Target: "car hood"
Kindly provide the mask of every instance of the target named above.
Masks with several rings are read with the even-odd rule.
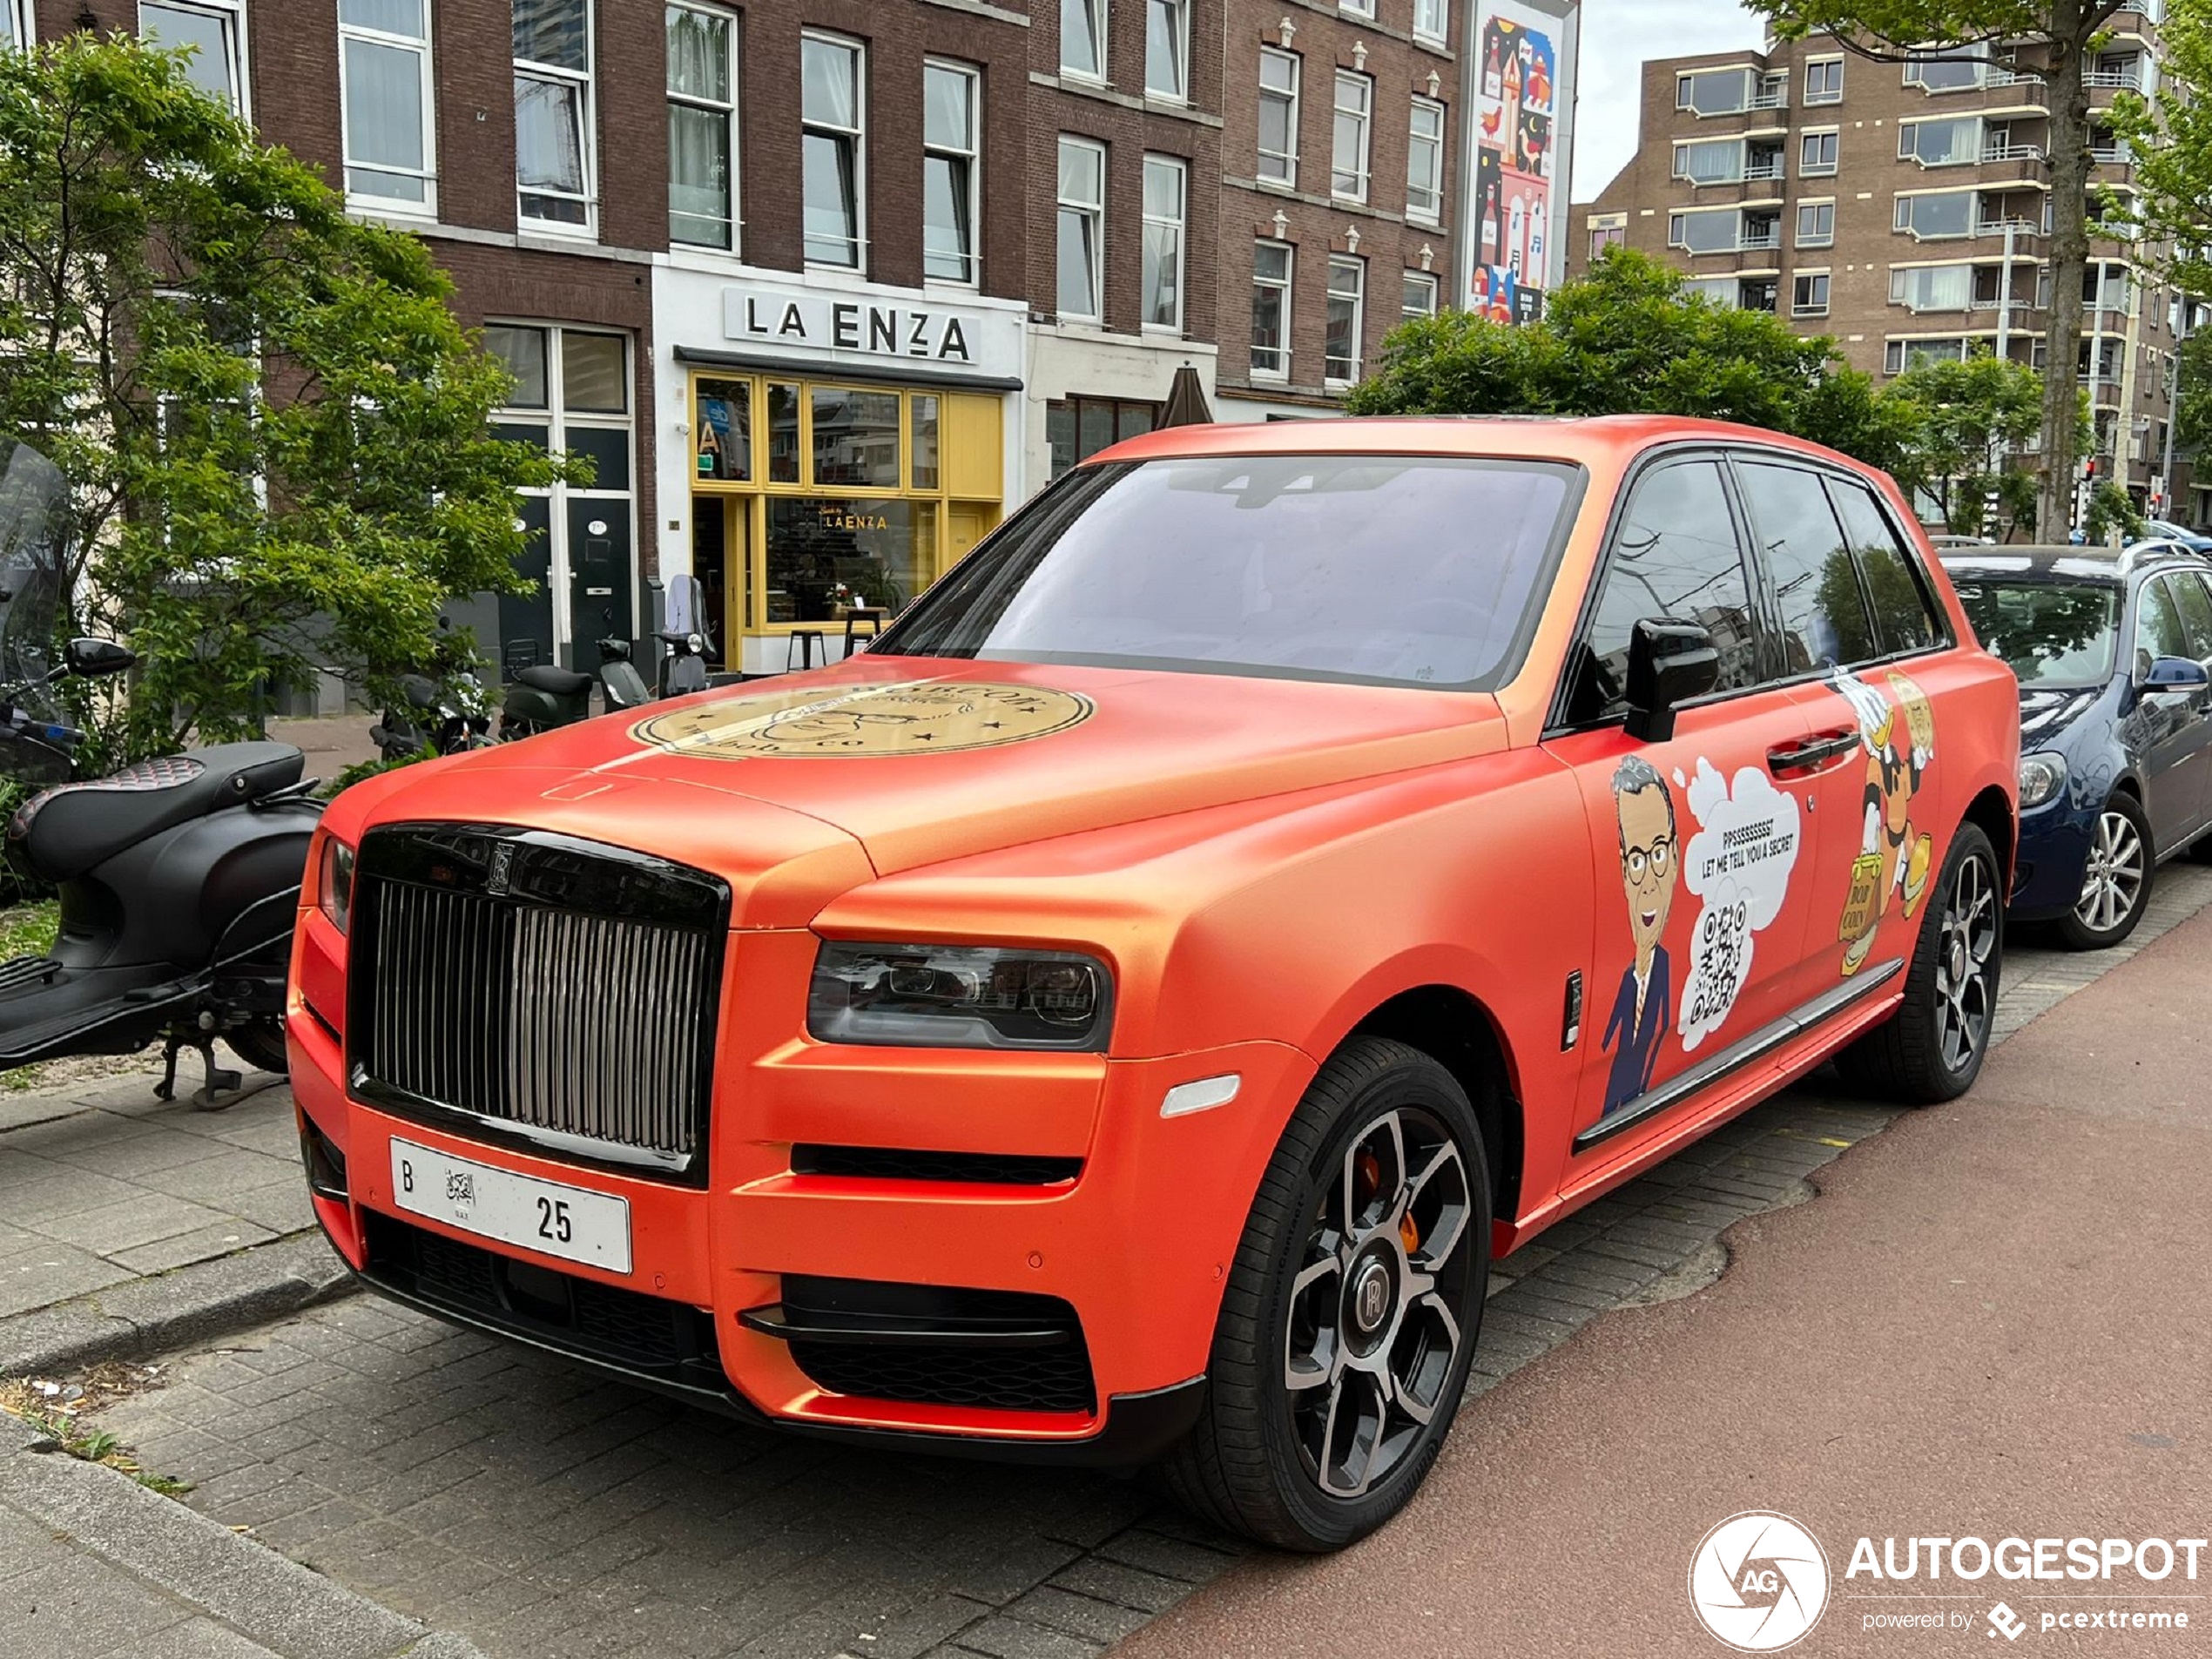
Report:
[[[2102,692],[2094,688],[2064,688],[2040,689],[2023,687],[2020,692],[2021,734],[2025,750],[2046,746],[2056,740],[2099,701]]]
[[[442,763],[391,775],[367,817],[375,821],[468,819],[536,825],[729,871],[731,864],[857,844],[877,875],[1055,836],[1432,765],[1504,748],[1507,728],[1495,700],[1486,694],[1191,673],[925,659],[865,659],[836,668],[664,701]]]

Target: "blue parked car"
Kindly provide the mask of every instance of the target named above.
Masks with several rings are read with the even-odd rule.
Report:
[[[2021,691],[2020,833],[2011,913],[2020,921],[2054,921],[2065,944],[2080,950],[2112,947],[2133,932],[2149,902],[2160,863],[2202,842],[2212,853],[2212,560],[2170,543],[2148,543],[2121,551],[2087,547],[2000,547],[1955,550],[1943,559],[1983,646],[2013,667]]]

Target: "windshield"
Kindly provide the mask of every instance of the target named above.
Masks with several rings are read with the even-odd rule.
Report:
[[[1562,464],[1460,458],[1299,455],[1171,459],[1082,469],[1015,516],[885,634],[882,652],[1491,690],[1516,668],[1555,556],[1578,470]]]
[[[1955,588],[1982,645],[2012,667],[2023,687],[2070,688],[2101,685],[2110,678],[2115,657],[2121,591],[2117,585],[2080,582],[2002,581],[1954,576]]]

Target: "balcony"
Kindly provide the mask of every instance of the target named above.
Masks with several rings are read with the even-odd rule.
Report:
[[[1986,165],[2016,162],[2040,162],[2044,158],[2044,151],[2040,145],[2005,142],[1993,142],[1984,145],[1980,158],[1982,164]]]
[[[2048,233],[2039,220],[1999,215],[1978,218],[1973,233],[1975,237],[2001,239],[2010,234],[2017,240],[2048,238]]]
[[[2099,67],[2085,71],[2084,84],[2093,91],[2125,91],[2141,93],[2147,90],[2147,76],[2141,64],[2122,67]]]

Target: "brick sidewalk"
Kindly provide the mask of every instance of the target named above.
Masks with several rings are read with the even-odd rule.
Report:
[[[1142,1487],[1099,1477],[853,1451],[752,1432],[377,1301],[353,1298],[172,1363],[166,1388],[119,1404],[101,1417],[158,1469],[199,1482],[192,1504],[425,1622],[463,1631],[493,1656],[718,1653],[860,1659],[1089,1659],[1221,1573],[1239,1548],[1152,1502]],[[1475,1389],[1487,1390],[1611,1307],[1683,1294],[1722,1270],[1721,1232],[1743,1217],[1811,1196],[1808,1177],[1892,1119],[1817,1080],[1761,1107],[1575,1217],[1503,1264],[1478,1350]],[[2075,958],[2029,949],[2009,955],[2005,1028],[2133,954]],[[2173,867],[2137,948],[2212,901],[2212,869]]]

